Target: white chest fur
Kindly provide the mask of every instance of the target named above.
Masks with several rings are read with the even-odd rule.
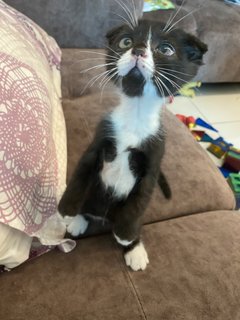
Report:
[[[120,105],[112,112],[111,119],[116,138],[117,157],[111,162],[104,162],[103,171],[102,169],[101,176],[102,180],[106,187],[112,187],[116,197],[127,197],[134,185],[136,180],[129,167],[129,153],[128,148],[136,148],[140,146],[143,141],[152,135],[156,135],[159,129],[160,121],[160,113],[162,106],[162,101],[157,94],[154,85],[150,82],[145,85],[143,96],[131,98],[126,96],[122,97]]]

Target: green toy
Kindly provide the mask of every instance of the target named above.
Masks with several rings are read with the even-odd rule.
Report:
[[[231,187],[234,192],[235,193],[240,195],[240,174],[236,173],[230,173],[228,179],[228,181]]]
[[[231,188],[234,193],[236,201],[236,208],[240,209],[240,173],[230,173],[228,178],[228,182]]]

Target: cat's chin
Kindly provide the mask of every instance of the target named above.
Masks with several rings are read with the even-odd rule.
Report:
[[[127,75],[123,77],[122,82],[122,86],[123,92],[129,96],[133,96],[131,97],[137,96],[141,96],[143,92],[144,85],[146,82],[146,81],[143,75],[137,66],[135,66],[135,67],[131,69]]]
[[[135,68],[132,68],[126,76],[127,77],[129,77],[139,79],[141,80],[144,79],[143,75],[137,66],[133,67]]]

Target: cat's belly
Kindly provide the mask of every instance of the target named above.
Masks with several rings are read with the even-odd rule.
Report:
[[[107,189],[109,187],[113,189],[114,195],[118,198],[126,198],[132,190],[136,182],[136,178],[130,168],[130,163],[129,159],[130,151],[124,151],[116,156],[112,162],[108,162],[104,161],[103,168],[100,174],[102,181]]]

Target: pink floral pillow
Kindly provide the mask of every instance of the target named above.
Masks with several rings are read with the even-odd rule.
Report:
[[[54,245],[63,243],[62,239],[66,229],[57,215],[57,204],[65,188],[66,174],[66,135],[64,119],[61,105],[60,74],[59,68],[60,64],[61,52],[55,41],[50,37],[39,27],[29,19],[4,3],[0,0],[0,147],[0,223],[4,224],[22,231],[30,236],[39,238],[40,242],[45,245]]]

